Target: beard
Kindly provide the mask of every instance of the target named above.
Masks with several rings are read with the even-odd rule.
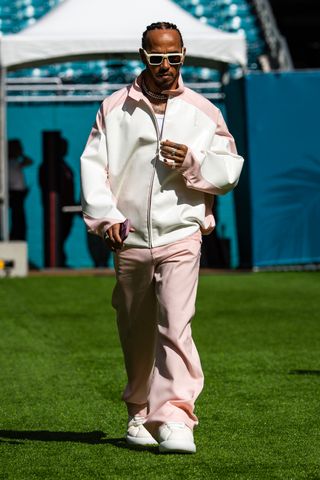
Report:
[[[150,83],[150,88],[153,84],[159,91],[168,90],[174,85],[177,80],[179,76],[179,69],[177,69],[175,73],[166,69],[160,70],[156,73],[154,72],[147,66],[146,70],[148,79]]]

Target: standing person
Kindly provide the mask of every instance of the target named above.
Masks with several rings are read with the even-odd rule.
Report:
[[[163,21],[149,25],[143,35],[140,53],[145,69],[132,85],[117,91],[102,103],[81,160],[82,196],[84,220],[90,230],[104,237],[114,252],[117,281],[113,295],[113,305],[117,312],[117,320],[128,380],[123,396],[128,412],[127,443],[142,445],[158,442],[161,452],[196,452],[192,429],[199,423],[194,411],[194,404],[203,387],[203,375],[197,350],[192,338],[191,321],[194,314],[199,265],[201,234],[210,232],[215,227],[211,209],[213,195],[226,193],[236,187],[244,159],[237,155],[233,137],[229,133],[219,110],[199,94],[185,87],[179,74],[186,52],[181,34],[175,25]]]
[[[65,250],[65,243],[69,236],[73,224],[74,214],[63,211],[63,207],[75,205],[74,180],[74,175],[73,171],[65,160],[68,153],[68,141],[63,137],[59,136],[56,141],[56,158],[50,164],[46,158],[39,167],[39,184],[41,188],[42,196],[42,203],[44,211],[45,222],[50,216],[50,195],[53,191],[56,194],[58,203],[57,209],[58,213],[58,219],[56,228],[59,248],[59,253],[57,262],[59,267],[68,267],[67,262],[67,256]]]
[[[60,240],[61,256],[61,267],[67,267],[67,256],[65,250],[65,243],[70,234],[74,218],[74,214],[72,213],[63,212],[62,208],[66,206],[73,206],[76,204],[74,190],[74,175],[73,171],[65,160],[68,153],[68,142],[63,136],[60,140],[58,152],[58,160],[60,163],[60,203],[61,207],[60,218],[61,236]]]
[[[11,219],[10,240],[19,240],[26,241],[26,217],[24,205],[25,199],[28,193],[28,189],[26,183],[23,169],[33,163],[32,159],[28,157],[24,154],[22,145],[20,140],[16,139],[13,139],[8,141],[8,166],[9,188],[9,205],[11,212]]]

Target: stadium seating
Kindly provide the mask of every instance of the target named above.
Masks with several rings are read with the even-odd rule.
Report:
[[[0,30],[3,34],[16,33],[34,23],[62,0],[0,0]]]
[[[184,8],[201,21],[216,28],[229,32],[234,32],[243,31],[246,37],[248,45],[248,68],[254,70],[258,68],[257,57],[265,52],[266,46],[263,37],[253,9],[249,0],[175,0],[177,4]]]

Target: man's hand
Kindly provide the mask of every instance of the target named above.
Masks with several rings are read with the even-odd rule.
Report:
[[[160,152],[163,158],[164,158],[164,162],[169,168],[173,169],[181,167],[182,164],[185,159],[188,149],[187,145],[180,144],[166,140],[160,142]]]
[[[121,225],[122,224],[118,223],[113,225],[106,231],[107,235],[105,239],[107,244],[112,251],[115,251],[122,248],[123,242],[120,236],[120,229]]]

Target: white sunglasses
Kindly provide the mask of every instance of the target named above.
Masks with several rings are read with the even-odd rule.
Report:
[[[148,54],[143,48],[143,51],[150,65],[161,65],[165,58],[166,59],[167,59],[170,65],[177,65],[182,63],[183,53],[176,53],[160,54],[154,53]]]

